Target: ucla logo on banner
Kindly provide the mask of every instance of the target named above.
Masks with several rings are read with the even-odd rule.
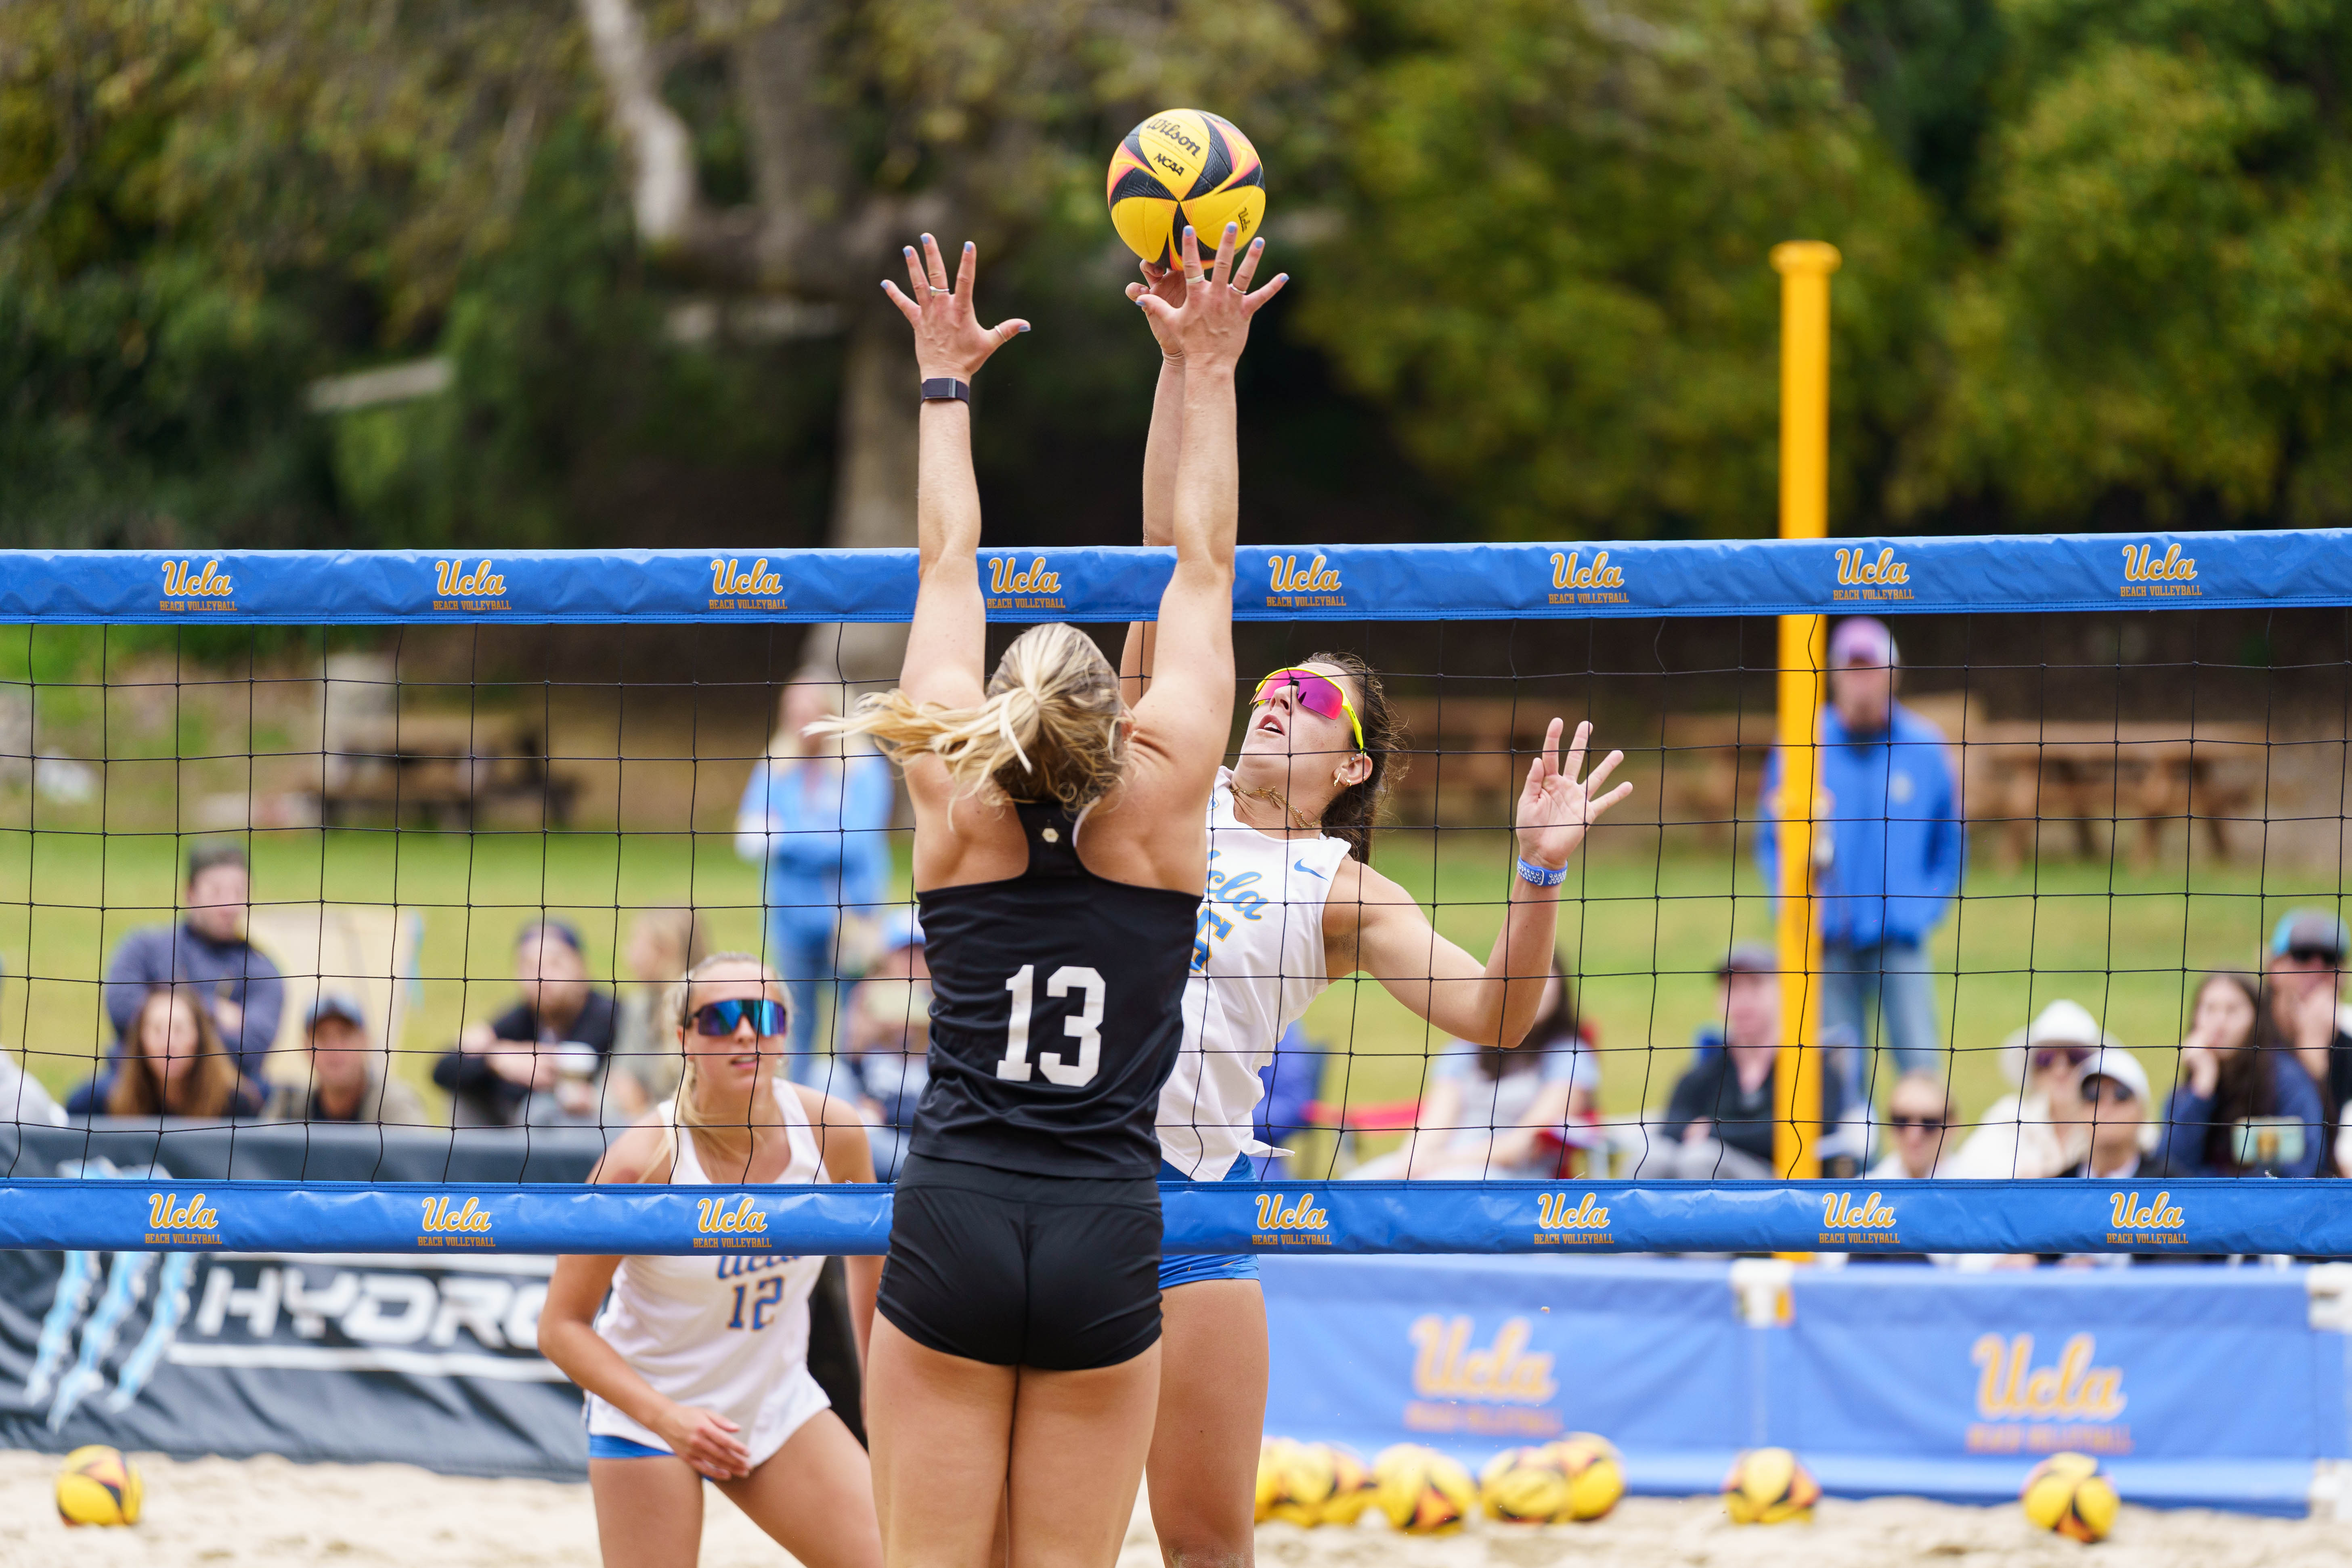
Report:
[[[752,1198],[747,1194],[737,1197],[731,1207],[724,1197],[704,1197],[697,1200],[697,1229],[702,1236],[716,1237],[719,1240],[696,1240],[696,1247],[769,1247],[771,1243],[759,1235],[767,1229],[767,1215],[755,1208]]]
[[[236,605],[230,601],[234,591],[232,575],[222,571],[217,559],[205,562],[199,569],[189,560],[166,561],[163,566],[163,596],[160,607],[169,611],[233,611]]]
[[[759,610],[780,611],[787,608],[780,573],[771,570],[766,558],[757,558],[747,571],[737,558],[714,558],[709,563],[713,572],[709,609]]]
[[[1296,555],[1267,556],[1270,573],[1267,608],[1344,607],[1346,602],[1338,568],[1327,565],[1327,558],[1318,552],[1302,568]]]
[[[1582,552],[1553,552],[1549,558],[1552,569],[1550,603],[1556,605],[1580,604],[1622,604],[1631,602],[1624,591],[1624,570],[1611,563],[1610,553],[1606,549],[1595,552],[1590,564],[1582,564]]]
[[[2182,554],[2182,547],[2178,542],[2168,545],[2160,557],[2155,554],[2155,546],[2145,543],[2122,547],[2125,585],[2118,591],[2122,597],[2201,596],[2201,589],[2196,585],[2197,560]]]
[[[2137,1191],[2111,1193],[2111,1227],[2105,1238],[2110,1245],[2155,1246],[2185,1246],[2185,1214],[2180,1207],[2171,1202],[2168,1191],[2161,1191],[2147,1202]]]
[[[1255,1202],[1255,1244],[1299,1247],[1331,1245],[1328,1211],[1316,1205],[1312,1193],[1302,1194],[1286,1205],[1285,1194],[1258,1194]]]
[[[486,557],[469,571],[462,559],[444,559],[436,563],[436,590],[434,609],[481,612],[509,610],[512,605],[504,596],[508,589],[505,577],[495,570],[493,561]]]
[[[491,1214],[476,1196],[467,1196],[459,1208],[452,1209],[449,1196],[424,1198],[421,1228],[425,1234],[418,1238],[420,1247],[488,1247],[494,1244],[483,1237],[491,1228]]]
[[[1546,1437],[1558,1436],[1564,1427],[1559,1409],[1546,1406],[1559,1394],[1553,1354],[1529,1351],[1534,1328],[1528,1317],[1506,1319],[1487,1347],[1474,1345],[1471,1318],[1428,1315],[1412,1321],[1408,1332],[1414,1352],[1411,1394],[1402,1413],[1402,1425],[1411,1430],[1502,1437]]]
[[[176,1193],[151,1194],[147,1239],[150,1243],[199,1241],[217,1245],[218,1211],[207,1204],[205,1194],[199,1192],[182,1204]]]
[[[1546,1193],[1538,1194],[1538,1233],[1533,1239],[1539,1246],[1579,1245],[1612,1245],[1615,1237],[1609,1232],[1610,1210],[1599,1204],[1596,1194],[1588,1191],[1578,1200],[1564,1193]]]
[[[1858,1205],[1849,1193],[1822,1194],[1823,1229],[1820,1238],[1823,1244],[1850,1243],[1895,1243],[1895,1212],[1883,1202],[1881,1194],[1873,1191]]]
[[[1024,568],[1013,558],[999,556],[989,559],[990,585],[988,607],[1003,609],[1066,609],[1059,573],[1048,569],[1044,556],[1038,555]]]
[[[1865,546],[1838,548],[1835,601],[1907,600],[1913,597],[1906,563],[1897,559],[1893,546],[1882,547],[1874,556]]]
[[[2064,1343],[2054,1363],[2035,1365],[2033,1335],[1986,1333],[1975,1341],[1969,1359],[1980,1370],[1976,1396],[1976,1422],[1968,1428],[1967,1446],[1970,1453],[2042,1453],[2068,1450],[2124,1454],[2133,1451],[2130,1427],[2118,1424],[2127,1404],[2120,1367],[2095,1365],[2095,1337],[2087,1333],[2074,1334]]]

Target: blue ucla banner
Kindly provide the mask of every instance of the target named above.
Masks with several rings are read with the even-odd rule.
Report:
[[[1234,612],[1241,620],[1403,620],[1761,615],[1869,610],[1878,613],[2352,605],[2352,532],[2301,531],[1861,540],[1255,547],[1239,553]],[[7,552],[0,555],[0,621],[38,623],[376,624],[901,621],[911,616],[917,583],[914,551],[633,551],[600,552]],[[1122,621],[1153,616],[1174,560],[1165,548],[984,551],[978,564],[990,615],[1003,620]]]
[[[1792,1447],[1833,1493],[1910,1494],[1982,1503],[2013,1498],[2030,1466],[2060,1448],[2097,1454],[2132,1501],[2304,1513],[2318,1465],[2347,1455],[2346,1334],[2318,1326],[2324,1277],[2305,1269],[2137,1268],[1966,1274],[1918,1265],[1836,1269],[1600,1258],[1395,1259],[1270,1260],[1263,1268],[1273,1352],[1267,1432],[1347,1443],[1368,1454],[1396,1441],[1428,1442],[1476,1466],[1501,1447],[1578,1429],[1600,1433],[1622,1449],[1632,1489],[1670,1495],[1713,1489],[1738,1448],[1768,1444]]]
[[[2066,1253],[2192,1257],[2238,1253],[2352,1258],[2352,1212],[2336,1182],[2203,1179],[2117,1184],[2089,1182],[1493,1183],[1171,1184],[1162,1187],[1168,1251],[1273,1256],[1407,1253],[1610,1256],[1642,1252]],[[530,1253],[687,1254],[711,1249],[877,1254],[887,1248],[890,1200],[887,1187],[739,1187],[722,1203],[703,1189],[595,1189],[553,1183],[305,1183],[236,1180],[194,1184],[39,1178],[0,1181],[0,1247],[173,1248],[246,1247],[344,1252],[413,1252],[469,1247]]]

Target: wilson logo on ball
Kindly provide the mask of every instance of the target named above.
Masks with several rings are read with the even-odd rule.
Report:
[[[1235,253],[1249,243],[1263,218],[1265,204],[1262,164],[1251,142],[1227,121],[1204,111],[1179,108],[1150,116],[1129,132],[1109,161],[1106,193],[1115,230],[1146,261],[1171,268],[1181,263],[1181,231],[1188,224],[1196,230],[1198,249],[1205,265],[1214,254],[1228,222],[1236,226]]]

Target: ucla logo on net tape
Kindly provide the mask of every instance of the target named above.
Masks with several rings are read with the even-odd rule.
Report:
[[[697,1200],[697,1229],[701,1235],[719,1237],[714,1240],[696,1240],[696,1248],[740,1247],[766,1248],[772,1245],[761,1234],[767,1229],[767,1215],[756,1209],[749,1194],[739,1197],[730,1209],[725,1198],[705,1197]]]
[[[1870,1192],[1858,1205],[1850,1193],[1822,1194],[1823,1215],[1822,1243],[1895,1243],[1895,1212],[1883,1202],[1880,1192]]]
[[[770,568],[767,558],[757,558],[748,570],[741,567],[739,558],[713,558],[709,562],[712,575],[709,609],[763,610],[780,611],[787,608],[781,574]]]
[[[206,1204],[206,1194],[199,1191],[183,1205],[175,1192],[151,1194],[148,1220],[148,1242],[201,1241],[217,1245],[218,1211]]]
[[[2105,1239],[2110,1245],[2157,1246],[2185,1246],[2185,1214],[2179,1206],[2171,1203],[2168,1191],[2159,1191],[2151,1201],[2144,1201],[2137,1191],[2111,1193],[2111,1226]]]
[[[1303,1194],[1286,1205],[1283,1194],[1260,1194],[1256,1199],[1256,1234],[1253,1239],[1257,1245],[1304,1246],[1329,1246],[1328,1211],[1316,1206],[1312,1194]],[[1284,1234],[1297,1232],[1310,1233],[1303,1235]]]
[[[485,557],[468,572],[462,559],[444,559],[436,563],[436,610],[492,611],[509,609],[505,577],[495,570],[493,560]]]
[[[236,606],[229,601],[234,590],[232,575],[221,571],[218,560],[207,561],[199,570],[188,560],[166,561],[163,566],[163,596],[159,607],[168,611],[233,611]]]
[[[2183,555],[2180,544],[2169,543],[2161,556],[2155,555],[2153,544],[2127,545],[2122,548],[2125,584],[2118,593],[2125,597],[2201,596],[2201,590],[2194,584],[2197,574],[2197,561]]]
[[[1267,607],[1345,606],[1339,571],[1326,564],[1326,557],[1318,552],[1302,569],[1296,555],[1267,557],[1270,573]]]
[[[991,608],[1021,609],[1060,609],[1067,607],[1061,596],[1063,589],[1060,574],[1047,567],[1045,557],[1038,555],[1024,568],[1013,558],[999,556],[989,559]]]
[[[1581,552],[1554,552],[1550,555],[1552,593],[1549,602],[1554,605],[1588,604],[1623,604],[1631,601],[1625,592],[1623,569],[1610,563],[1610,551],[1597,550],[1590,565],[1581,565]]]
[[[1837,549],[1836,589],[1832,598],[1839,601],[1876,600],[1907,600],[1914,596],[1908,584],[1908,564],[1896,559],[1893,546],[1883,547],[1873,557],[1864,546]]]
[[[467,1196],[460,1206],[453,1211],[449,1196],[424,1198],[419,1247],[490,1247],[495,1244],[486,1237],[491,1228],[492,1215],[477,1196]]]
[[[1613,1245],[1614,1237],[1609,1231],[1610,1209],[1598,1204],[1597,1195],[1588,1191],[1581,1195],[1580,1201],[1565,1193],[1546,1193],[1538,1194],[1538,1233],[1533,1239],[1539,1246],[1579,1245]]]

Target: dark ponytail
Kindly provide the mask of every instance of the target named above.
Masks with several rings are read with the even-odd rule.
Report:
[[[1407,737],[1401,719],[1387,697],[1377,671],[1357,654],[1340,652],[1317,652],[1302,662],[1330,667],[1345,673],[1358,689],[1357,710],[1364,732],[1364,748],[1372,766],[1366,779],[1341,791],[1324,811],[1319,825],[1320,832],[1347,843],[1351,857],[1369,865],[1372,833],[1387,803],[1392,784],[1407,766],[1403,752]]]

